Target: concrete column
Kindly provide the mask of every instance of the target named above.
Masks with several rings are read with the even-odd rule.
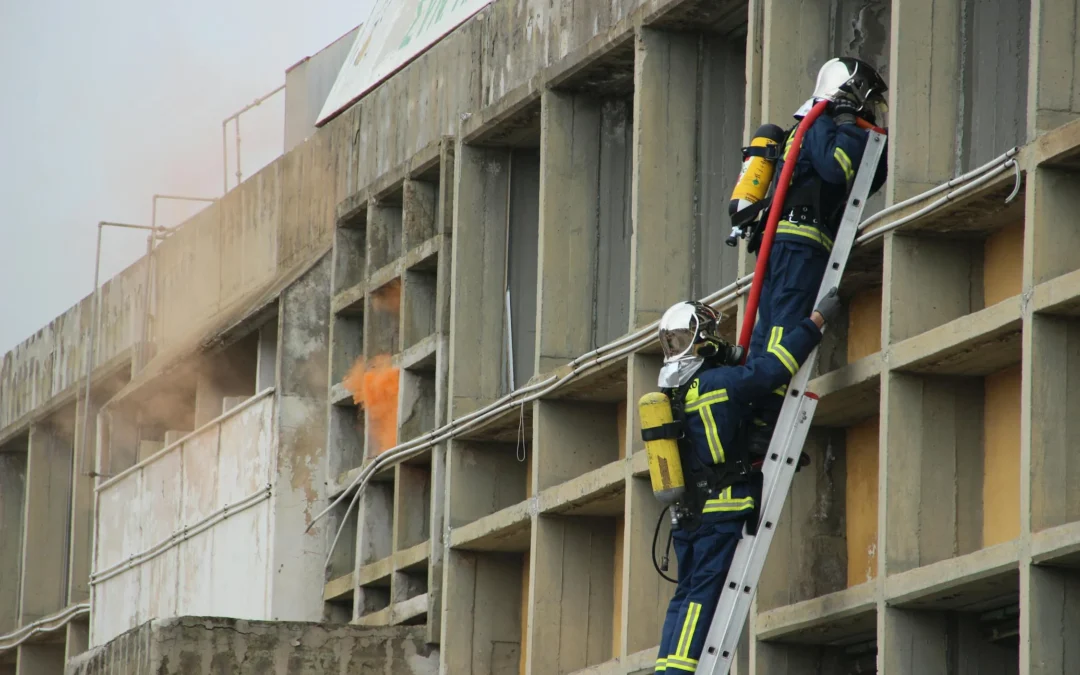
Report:
[[[520,668],[522,656],[522,612],[523,564],[521,554],[487,553],[451,550],[446,560],[446,593],[440,655],[440,673],[473,673],[487,675],[511,675],[526,672]]]
[[[959,44],[962,0],[903,0],[893,3],[892,12],[890,55],[889,175],[886,193],[888,203],[901,201],[952,178],[958,165],[958,134],[962,75]]]
[[[18,649],[18,658],[16,670],[16,675],[63,675],[65,663],[64,658],[64,644],[23,644]]]
[[[639,327],[659,318],[671,304],[687,297],[691,291],[691,265],[687,263],[693,244],[698,104],[698,37],[666,33],[642,27],[636,38],[634,108],[632,200],[633,235],[631,261],[631,328]]]
[[[763,45],[761,91],[762,123],[771,122],[785,127],[794,122],[792,114],[811,96],[818,68],[833,55],[829,40],[832,11],[830,0],[763,0]],[[748,134],[756,128],[747,126]]]
[[[536,372],[543,373],[558,367],[587,351],[591,347],[595,288],[597,207],[599,199],[597,180],[600,160],[600,102],[585,96],[548,90],[542,96],[538,319],[537,326]]]
[[[21,589],[21,626],[63,609],[66,605],[67,565],[68,559],[66,555],[70,524],[69,500],[74,456],[71,440],[47,425],[33,425],[30,432],[26,480],[26,494],[22,554],[23,579]]]
[[[330,534],[323,524],[304,534],[308,523],[323,506],[326,482],[327,394],[329,351],[330,283],[330,257],[325,257],[281,295],[278,322],[279,343],[277,368],[278,378],[276,421],[277,453],[272,525],[273,549],[271,592],[271,618],[276,620],[318,621],[323,613],[324,561]]]
[[[96,450],[98,407],[97,402],[91,398],[89,411],[91,423],[87,428],[88,439],[81,438],[82,427],[81,422],[75,426],[75,446],[78,450],[75,456],[72,479],[73,488],[71,522],[71,543],[69,569],[69,585],[68,604],[75,604],[88,601],[90,597],[89,577],[91,569],[91,550],[94,527],[94,478],[82,475],[82,457],[92,457]],[[79,400],[77,407],[77,420],[81,420],[86,410],[85,401]],[[92,469],[92,462],[86,462],[87,470]]]
[[[0,526],[5,534],[0,539],[0,634],[6,634],[19,627],[19,617],[22,559],[23,528],[25,511],[24,507],[26,480],[27,456],[24,443],[21,450],[0,452]]]
[[[504,330],[503,321],[491,317],[504,317],[506,250],[506,227],[510,157],[508,152],[459,145],[456,154],[455,229],[452,258],[454,294],[450,313],[451,351],[449,370],[450,418],[466,414],[497,398],[500,394]]]
[[[1033,0],[1031,4],[1030,31],[1030,52],[1027,126],[1029,138],[1064,124],[1080,116],[1080,31],[1080,4],[1073,0]]]

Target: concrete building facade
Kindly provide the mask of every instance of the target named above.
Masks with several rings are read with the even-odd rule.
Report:
[[[386,673],[650,673],[671,586],[656,575],[649,551],[661,507],[651,493],[635,410],[637,398],[654,389],[661,359],[647,329],[673,301],[714,293],[733,337],[753,259],[727,246],[726,205],[748,135],[765,120],[788,125],[827,57],[854,54],[878,66],[890,81],[889,177],[843,283],[848,319],[827,336],[812,389],[822,398],[806,450],[814,463],[796,476],[735,666],[740,674],[895,673],[1080,673],[1080,500],[1071,400],[1080,384],[1080,230],[1071,207],[1080,205],[1080,89],[1077,0],[561,0],[497,0],[383,83],[294,148],[177,229],[145,257],[84,300],[3,357],[0,388],[0,674],[135,673],[173,652],[154,642],[181,638],[198,655],[183,672],[214,672],[215,654],[238,648],[199,629],[273,638],[278,662],[304,673],[335,672],[372,652],[352,640],[383,640]],[[333,662],[312,657],[311,639],[335,644]],[[88,357],[94,363],[89,401],[82,394]]]

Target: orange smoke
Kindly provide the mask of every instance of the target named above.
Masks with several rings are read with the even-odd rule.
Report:
[[[397,417],[399,382],[398,369],[392,366],[389,355],[379,355],[366,362],[363,357],[358,358],[343,380],[343,385],[353,396],[354,404],[363,405],[367,413],[367,419],[370,427],[368,431],[372,456],[381,453],[397,444]]]
[[[397,315],[400,307],[401,287],[401,282],[399,278],[395,278],[390,282],[373,292],[372,297],[372,306],[377,311],[390,313]]]

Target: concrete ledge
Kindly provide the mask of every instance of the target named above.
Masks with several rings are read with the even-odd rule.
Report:
[[[369,201],[381,199],[400,189],[405,180],[431,171],[439,162],[444,139],[441,138],[430,143],[413,155],[409,159],[383,174],[341,201],[336,208],[337,223],[339,227],[354,227],[366,225],[366,214]]]
[[[337,293],[332,300],[332,313],[336,315],[340,314],[351,315],[357,315],[363,312],[364,299],[366,291],[366,285],[363,281]]]
[[[535,505],[535,500],[528,500],[503,509],[489,516],[480,519],[468,525],[451,530],[450,543],[451,548],[475,551],[500,552],[521,552],[529,550],[531,537],[531,518]]]
[[[597,402],[621,402],[626,400],[628,354],[604,364],[599,368],[580,375],[551,394],[550,400],[575,400]],[[533,379],[541,380],[552,375],[562,376],[570,371],[562,365],[557,369],[543,374]],[[551,360],[547,358],[549,365]],[[564,363],[569,363],[569,359]]]
[[[888,577],[885,583],[885,598],[889,605],[917,609],[953,610],[958,609],[976,609],[980,603],[1019,594],[1019,545],[1013,541]]]
[[[547,489],[538,494],[537,507],[540,513],[586,516],[616,516],[622,514],[625,508],[625,485],[627,460],[619,460],[559,485]]]
[[[467,441],[474,440],[517,443],[522,430],[525,429],[526,441],[531,440],[532,431],[533,409],[533,403],[518,404],[461,434],[458,438]],[[486,405],[491,401],[483,401],[471,409],[475,410]],[[457,415],[460,417],[467,413]]]
[[[407,269],[419,269],[433,271],[437,268],[437,260],[442,251],[444,243],[445,235],[439,234],[434,237],[429,239],[408,251],[404,256],[405,260],[404,264]]]
[[[366,223],[368,203],[368,194],[359,192],[347,197],[336,206],[336,223],[338,227],[349,229],[366,227]]]
[[[1032,291],[1031,304],[1034,312],[1073,317],[1080,316],[1080,269],[1063,275],[1035,286]]]
[[[414,371],[435,372],[437,348],[441,337],[437,334],[432,334],[422,339],[417,343],[403,351],[397,358],[398,364],[401,369]]]
[[[328,602],[343,600],[353,597],[355,584],[355,576],[353,572],[347,574],[327,582],[324,588],[324,601]]]
[[[759,640],[807,644],[826,645],[863,634],[873,635],[876,630],[876,600],[878,583],[874,581],[806,601],[760,613],[756,619],[756,635]]]
[[[425,593],[390,606],[391,614],[390,619],[392,625],[399,625],[426,615],[429,607],[429,594]]]
[[[372,273],[369,278],[367,286],[369,293],[374,293],[387,284],[397,278],[401,278],[403,266],[401,257]]]
[[[394,571],[413,571],[425,567],[430,556],[430,550],[431,548],[430,539],[407,549],[399,551],[393,555],[394,567]]]
[[[1031,555],[1033,563],[1074,568],[1080,568],[1080,522],[1055,527],[1032,534],[1031,539]]]
[[[338,475],[336,481],[331,480],[328,485],[328,498],[332,500],[340,496],[371,461],[371,459],[366,459],[363,465],[348,470]],[[392,465],[383,469],[372,478],[372,482],[392,482],[394,479],[395,467]]]
[[[381,586],[389,587],[394,569],[394,556],[389,556],[374,562],[360,567],[356,577],[356,586]]]
[[[334,383],[329,390],[329,400],[332,405],[339,406],[354,406],[353,394],[346,389],[342,383]]]
[[[648,456],[643,446],[633,451],[630,460],[630,470],[633,477],[647,476],[649,472],[648,461]]]
[[[975,190],[951,201],[937,209],[898,228],[894,232],[902,234],[924,234],[928,236],[948,235],[957,238],[977,238],[993,232],[1008,224],[1023,221],[1025,204],[1023,184],[1019,194],[1007,205],[1004,201],[1015,187],[1015,169],[1010,168]],[[900,211],[890,214],[874,224],[867,232],[872,232],[910,215],[948,193],[942,193],[933,198],[919,202]]]
[[[373,627],[384,627],[389,626],[392,618],[392,607],[389,606],[381,610],[364,615],[356,619],[353,623],[358,626]]]
[[[1075,167],[1080,163],[1080,120],[1074,120],[1039,136],[1025,147],[1022,153],[1023,164],[1030,169],[1040,165]]]
[[[839,369],[818,377],[810,382],[809,390],[819,396],[820,400],[815,413],[813,423],[817,426],[845,427],[872,416],[878,414],[880,397],[880,375],[882,367],[882,354],[878,352],[858,360]]]
[[[1016,296],[992,306],[955,320],[894,345],[889,350],[886,358],[893,370],[940,375],[988,375],[1021,360],[1021,296]]]

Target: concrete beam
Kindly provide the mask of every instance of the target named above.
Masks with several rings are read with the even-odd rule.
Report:
[[[619,460],[540,492],[537,497],[537,508],[539,512],[547,514],[562,513],[580,515],[605,515],[612,516],[621,514],[624,506],[623,494],[628,464],[627,460]]]
[[[1019,545],[1012,541],[889,576],[885,579],[884,596],[889,605],[928,609],[961,609],[986,599],[1014,594],[1018,586]]]
[[[959,318],[893,345],[888,351],[889,366],[895,371],[916,372],[940,375],[987,375],[1019,362],[1021,354],[1021,298],[1017,296],[977,312]]]
[[[691,289],[690,266],[686,264],[687,253],[692,250],[697,137],[698,39],[689,35],[671,34],[644,28],[638,33],[635,65],[632,212],[634,227],[631,258],[631,328],[645,325],[659,318],[670,305],[689,296]]]
[[[508,507],[465,526],[452,529],[449,544],[450,548],[477,551],[521,552],[529,549],[529,535],[534,504],[530,501],[521,503]]]
[[[843,367],[816,378],[809,383],[809,390],[821,397],[814,416],[814,424],[820,426],[847,426],[860,420],[878,414],[880,395],[880,376],[883,358],[880,352],[858,360]]]
[[[809,600],[763,612],[757,615],[755,633],[757,640],[773,640],[811,644],[830,644],[848,637],[875,632],[878,586],[871,582]]]
[[[70,522],[69,501],[73,475],[74,457],[72,440],[48,425],[36,425],[31,428],[26,473],[26,492],[22,552],[22,580],[20,606],[20,624],[24,625],[59,611],[66,606],[67,593]]]

